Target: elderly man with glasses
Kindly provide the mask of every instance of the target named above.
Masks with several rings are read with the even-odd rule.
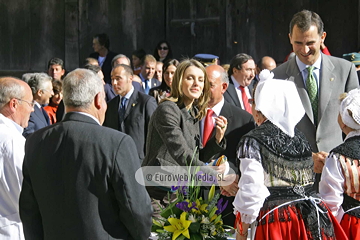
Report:
[[[4,77],[0,79],[0,144],[1,148],[0,155],[0,164],[1,162],[0,173],[1,178],[0,185],[0,239],[12,239],[17,240],[24,239],[23,228],[19,214],[19,197],[23,178],[22,171],[22,163],[23,165],[25,138],[22,136],[23,128],[27,127],[31,112],[34,112],[33,97],[30,87],[24,82],[18,79],[10,77]]]

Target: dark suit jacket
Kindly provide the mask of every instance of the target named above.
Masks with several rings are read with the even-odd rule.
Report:
[[[149,197],[144,187],[137,183],[135,179],[135,172],[141,167],[133,140],[127,135],[99,125],[90,117],[73,112],[65,115],[63,121],[38,131],[30,136],[26,143],[23,170],[24,179],[20,196],[20,215],[24,229],[25,238],[30,240],[49,239],[53,240],[74,239],[147,239],[150,234],[152,209]]]
[[[160,86],[161,82],[158,80],[154,78],[152,78],[151,81],[151,85],[149,91],[150,93],[150,89],[155,87]],[[140,72],[139,76],[142,81],[143,79],[143,78]],[[143,89],[144,92],[144,89],[142,85],[141,86]]]
[[[236,107],[225,101],[221,110],[220,115],[226,117],[228,122],[226,131],[225,136],[227,143],[226,149],[210,157],[209,154],[216,143],[215,134],[215,128],[212,134],[206,145],[200,153],[200,158],[202,161],[206,161],[206,159],[215,159],[221,156],[221,155],[225,155],[228,159],[230,167],[237,173],[239,173],[239,170],[236,161],[237,158],[236,155],[238,144],[242,136],[251,130],[254,129],[255,125],[252,115],[246,111],[237,107]]]
[[[105,60],[101,68],[104,75],[104,81],[111,84],[111,75],[112,67],[111,62],[113,58],[118,54],[113,52],[112,52],[109,50]],[[94,59],[98,59],[99,55],[99,53],[95,52],[93,53],[91,53],[89,57],[96,58]]]
[[[322,58],[322,63],[319,83],[320,83],[318,106],[318,122],[317,126],[314,125],[313,114],[311,105],[303,79],[296,62],[296,58],[291,59],[273,70],[275,80],[276,79],[288,79],[295,82],[300,97],[306,113],[297,126],[298,129],[303,132],[310,143],[314,152],[323,151],[329,152],[331,150],[336,146],[342,143],[342,132],[338,125],[337,120],[339,112],[339,97],[341,93],[347,92],[359,86],[359,84],[354,65],[350,62],[343,59],[338,58],[321,54]]]
[[[242,108],[242,107],[237,94],[235,88],[234,84],[231,78],[231,76],[229,76],[229,85],[227,89],[223,95],[224,99],[229,103],[240,108]]]
[[[237,153],[237,148],[241,137],[255,127],[252,115],[246,111],[229,103],[225,101],[220,113],[220,115],[226,117],[228,122],[227,128],[225,134],[225,136],[227,143],[226,149],[218,153],[211,157],[211,159],[216,159],[222,155],[224,155],[228,158],[229,166],[236,172],[234,173],[240,174],[236,153]],[[222,214],[224,216],[223,219],[224,224],[231,226],[234,226],[235,220],[235,216],[233,213],[233,207],[232,202],[234,201],[234,197],[226,197],[221,195],[221,198],[223,198],[223,203],[228,202],[227,206]],[[208,154],[216,143],[215,136],[215,131],[213,131],[211,136],[206,145],[200,152],[200,159],[205,162],[209,158]]]
[[[23,136],[27,138],[29,135],[40,129],[50,125],[49,119],[46,119],[41,109],[36,105],[34,107],[34,113],[33,111],[30,115],[30,118],[28,123],[28,127],[25,128],[23,132]]]
[[[145,156],[145,152],[146,146],[145,144],[148,130],[148,125],[150,121],[150,118],[157,106],[155,98],[140,92],[134,89],[133,93],[128,101],[123,123],[120,129],[119,124],[119,113],[120,96],[115,97],[108,103],[108,107],[106,113],[105,120],[103,125],[123,132],[131,136],[135,142],[140,159],[143,160]]]
[[[106,97],[106,101],[108,102],[113,99],[113,98],[117,96],[117,95],[114,91],[112,87],[112,84],[107,83],[104,85],[104,89]],[[133,84],[134,89],[138,90],[140,92],[144,93],[144,89],[143,89],[141,84],[135,81],[132,81],[132,86]]]

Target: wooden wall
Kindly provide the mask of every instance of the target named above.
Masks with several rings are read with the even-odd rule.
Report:
[[[219,55],[222,63],[228,62],[236,53],[245,52],[253,56],[256,60],[265,55],[271,55],[279,64],[292,49],[288,39],[288,26],[293,14],[303,9],[316,11],[323,19],[327,36],[325,43],[333,55],[337,56],[357,50],[360,45],[359,16],[359,1],[347,0],[341,2],[322,0],[315,1],[305,0],[294,1],[286,0],[153,0],[32,0],[0,0],[0,75],[20,75],[25,72],[45,71],[48,60],[53,57],[59,57],[65,60],[66,68],[70,70],[82,65],[83,61],[92,51],[92,38],[95,34],[106,32],[110,38],[110,49],[115,52],[126,54],[130,57],[133,50],[143,47],[148,53],[152,53],[157,42],[162,39],[168,39],[172,46],[175,58],[190,57],[197,53],[210,53]]]

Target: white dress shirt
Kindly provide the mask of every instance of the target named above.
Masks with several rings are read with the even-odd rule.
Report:
[[[24,239],[23,229],[19,214],[19,197],[23,178],[22,171],[22,167],[25,151],[25,138],[22,136],[23,128],[13,121],[0,113],[0,197],[0,239],[5,240],[13,240]]]
[[[241,105],[241,108],[245,110],[244,104],[242,98],[242,93],[240,89],[239,90],[240,85],[232,75],[231,78],[233,82],[238,98]],[[244,87],[244,89],[248,99],[252,99],[252,97],[248,88],[249,87]]]

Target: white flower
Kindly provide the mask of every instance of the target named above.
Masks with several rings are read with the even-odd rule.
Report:
[[[208,224],[210,223],[209,218],[208,218],[203,215],[202,214],[202,218],[201,223]]]
[[[274,75],[275,74],[271,72],[267,69],[265,69],[261,71],[259,75],[259,77],[260,81],[264,81],[269,79],[273,79]]]
[[[192,222],[196,222],[196,220],[193,214],[189,214],[188,220]]]

